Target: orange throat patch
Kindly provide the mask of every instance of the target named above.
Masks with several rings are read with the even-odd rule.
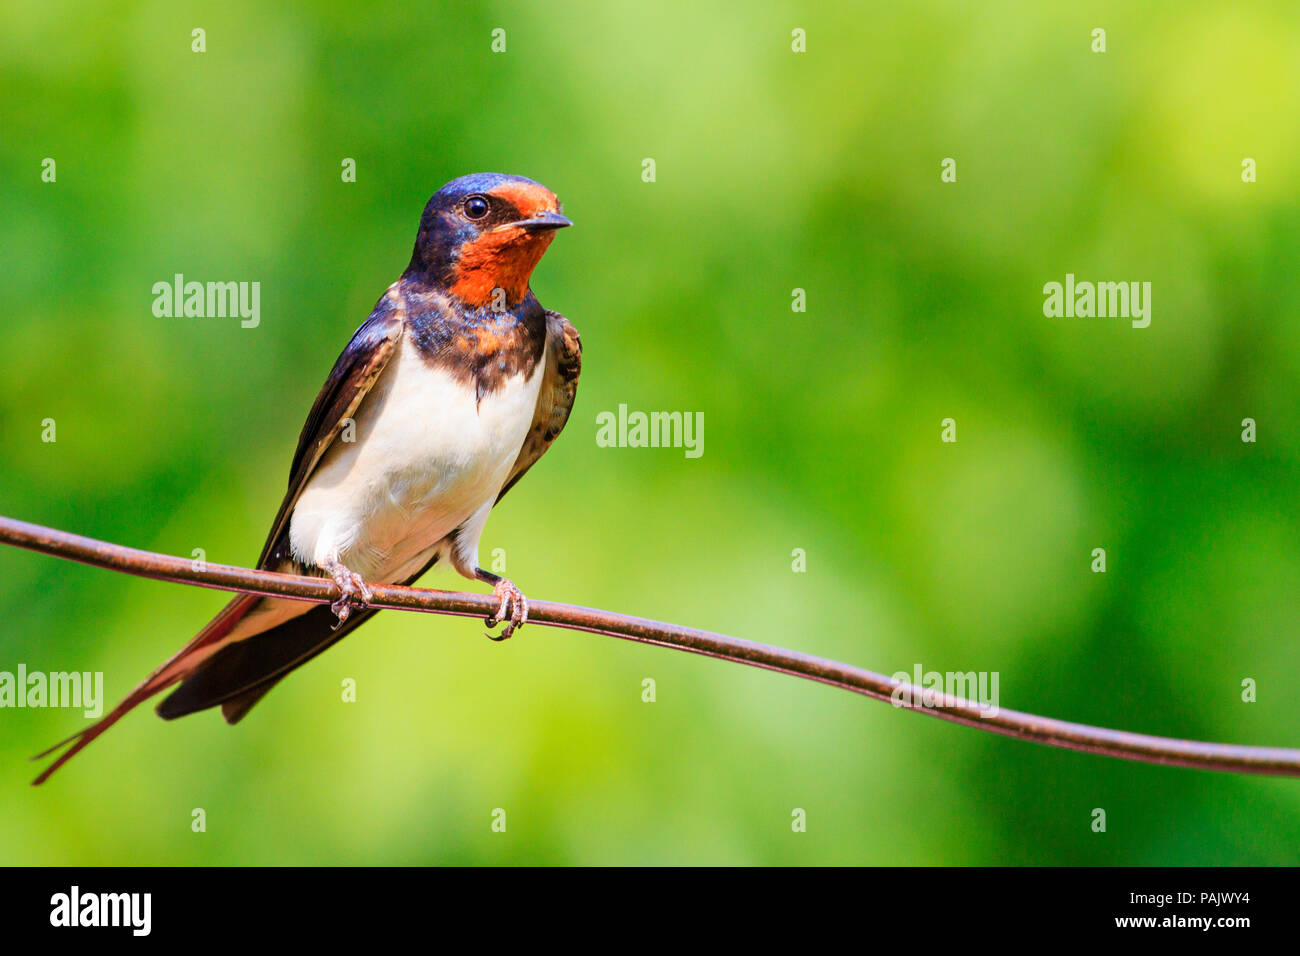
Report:
[[[529,233],[519,227],[505,227],[487,233],[462,246],[449,290],[466,304],[477,308],[491,305],[496,288],[504,291],[508,307],[521,300],[526,293],[531,274],[554,237],[553,231]]]

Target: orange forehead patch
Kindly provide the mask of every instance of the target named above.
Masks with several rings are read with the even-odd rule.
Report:
[[[508,182],[492,190],[490,194],[511,203],[526,218],[531,217],[541,212],[558,212],[558,198],[547,188],[538,184]]]

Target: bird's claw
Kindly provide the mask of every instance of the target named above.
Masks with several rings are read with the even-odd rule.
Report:
[[[335,629],[346,622],[354,608],[365,608],[373,598],[372,592],[359,574],[337,562],[332,562],[324,567],[340,590],[340,597],[329,605],[337,618]]]
[[[498,635],[489,633],[485,634],[489,639],[498,642],[508,640],[517,629],[523,626],[528,621],[528,601],[522,592],[508,579],[502,578],[493,586],[493,596],[499,600],[499,607],[494,614],[484,620],[489,629],[496,627],[500,622],[507,621],[506,625]]]

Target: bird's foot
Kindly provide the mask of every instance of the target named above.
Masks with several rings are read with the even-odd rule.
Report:
[[[498,635],[486,634],[489,639],[500,642],[509,639],[516,630],[524,625],[528,619],[528,602],[526,597],[509,579],[501,578],[493,584],[493,596],[500,602],[498,610],[484,621],[492,629],[499,623],[507,621],[506,625]]]
[[[329,606],[337,617],[336,628],[346,621],[354,608],[364,608],[372,599],[372,593],[359,574],[337,561],[328,561],[321,566],[332,578],[340,590],[340,597]]]

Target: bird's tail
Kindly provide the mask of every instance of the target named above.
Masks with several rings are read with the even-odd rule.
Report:
[[[255,595],[241,595],[232,601],[192,640],[151,674],[120,703],[97,722],[63,740],[32,758],[37,761],[67,747],[33,782],[33,786],[42,784],[57,770],[139,704],[176,683],[217,650],[235,627],[262,599]]]

